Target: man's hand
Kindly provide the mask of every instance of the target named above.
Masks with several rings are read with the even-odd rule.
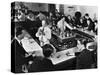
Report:
[[[34,58],[35,54],[35,50],[34,52],[31,52],[27,54],[25,54],[25,57],[28,57],[32,55]]]
[[[28,70],[26,65],[24,65],[26,64],[22,65],[22,71],[26,73],[28,73]]]
[[[25,57],[29,57],[31,55],[29,54],[25,54]]]

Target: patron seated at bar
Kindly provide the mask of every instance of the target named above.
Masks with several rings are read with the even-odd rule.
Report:
[[[50,59],[51,55],[53,52],[53,47],[52,49],[51,45],[47,44],[42,47],[43,49],[43,53],[44,57],[40,57],[36,56],[34,59],[32,64],[29,69],[29,72],[33,72],[46,71],[50,71],[54,70],[54,66],[51,61]]]
[[[76,63],[77,67],[75,68],[80,69],[87,69],[92,68],[97,66],[94,65],[98,62],[94,60],[96,59],[95,58],[94,51],[95,51],[97,47],[96,46],[96,42],[91,42],[89,43],[85,41],[84,44],[84,48],[77,58],[77,65]]]
[[[84,29],[88,29],[89,23],[89,21],[92,22],[92,20],[87,12],[83,17],[83,19]]]
[[[42,27],[39,28],[37,34],[36,32],[36,37],[39,37],[40,45],[42,46],[46,44],[49,44],[49,40],[51,39],[51,30],[47,24],[45,20],[42,20]]]
[[[24,34],[22,30],[24,29],[22,27],[18,27],[15,32],[16,32],[16,34],[15,39],[12,41],[11,46],[13,51],[14,49],[12,48],[16,48],[15,51],[14,55],[15,54],[16,55],[14,59],[13,58],[11,59],[15,60],[16,64],[15,62],[15,72],[19,73],[22,72],[28,72],[27,68],[26,68],[29,61],[33,60],[33,57],[27,53],[23,47],[22,40],[24,38]],[[13,57],[13,55],[11,56]],[[13,62],[12,64],[14,64]],[[23,68],[24,66],[24,70]],[[15,46],[15,44],[16,44],[16,45]]]

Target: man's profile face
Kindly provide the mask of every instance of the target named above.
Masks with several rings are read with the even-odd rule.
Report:
[[[44,25],[45,27],[46,23],[43,19],[42,24],[43,27]]]
[[[22,30],[22,32],[19,36],[18,34],[18,39],[21,40],[23,39],[25,34],[23,32]]]
[[[68,16],[69,21],[71,18],[71,16]]]

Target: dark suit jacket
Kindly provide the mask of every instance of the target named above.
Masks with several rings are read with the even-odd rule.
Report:
[[[93,56],[91,52],[88,50],[86,49],[85,48],[77,58],[77,66],[76,64],[78,70],[79,69],[87,69],[91,68],[91,64],[93,64],[93,57],[91,56]]]
[[[30,59],[30,57],[25,58],[25,54],[27,53],[24,49],[18,42],[15,38],[11,44],[11,69],[12,67],[11,71],[14,72],[21,72],[22,66],[22,65],[27,63]],[[31,58],[32,58],[32,57],[31,56]]]
[[[15,61],[16,65],[20,65],[24,63],[24,61],[22,61],[25,57],[26,52],[27,53],[24,49],[18,42],[15,38],[12,43],[12,46],[15,47],[15,59],[16,63]]]
[[[90,22],[89,27],[88,25],[88,29],[89,31],[93,30],[94,32],[95,26],[93,22]]]
[[[34,58],[33,63],[30,67],[29,70],[29,72],[37,72],[46,71],[50,71],[54,70],[54,67],[51,61],[52,60],[46,59],[48,58],[44,58],[40,59],[39,57],[35,57],[37,58]]]
[[[87,19],[84,19],[83,22],[83,27],[88,27],[87,20]],[[90,21],[90,25],[92,22],[91,18],[88,19]]]

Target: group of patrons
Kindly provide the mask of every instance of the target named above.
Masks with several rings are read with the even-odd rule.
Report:
[[[53,30],[54,30],[54,31],[58,29],[59,33],[60,31],[59,35],[61,35],[63,37],[66,30],[68,31],[78,28],[82,28],[83,30],[87,30],[93,32],[97,35],[97,27],[98,21],[96,20],[91,19],[88,13],[87,13],[83,16],[81,16],[81,12],[76,12],[74,17],[73,17],[70,15],[66,16],[63,14],[62,14],[56,10],[54,11],[56,12],[50,12],[47,14],[46,15],[44,14],[40,11],[39,14],[34,14],[31,10],[27,15],[26,13],[27,9],[26,11],[17,10],[17,14],[16,12],[14,16],[12,16],[12,20],[15,22],[28,21],[38,21],[36,22],[40,21],[41,23],[40,28],[38,28],[37,33],[36,32],[35,36],[38,37],[40,43],[39,43],[40,45],[43,49],[43,53],[45,57],[33,57],[32,55],[28,55],[28,54],[22,47],[21,42],[21,38],[22,40],[24,36],[23,31],[23,29],[20,29],[15,32],[16,34],[17,39],[15,38],[13,42],[12,40],[12,43],[13,47],[15,42],[16,42],[18,47],[16,47],[16,55],[15,53],[16,57],[15,58],[16,62],[15,66],[16,70],[16,72],[28,72],[39,71],[54,70],[54,66],[49,58],[51,55],[53,51],[52,51],[53,46],[51,45],[49,40],[52,38],[51,34]],[[84,44],[85,48],[81,54],[80,55],[78,59],[77,57],[77,69],[86,68],[91,68],[91,65],[93,60],[91,51],[89,51],[86,47],[87,44],[86,43]],[[32,61],[32,63],[29,62]],[[34,23],[33,26],[34,28]],[[48,47],[47,49],[45,48]],[[85,55],[86,57],[83,56]]]

